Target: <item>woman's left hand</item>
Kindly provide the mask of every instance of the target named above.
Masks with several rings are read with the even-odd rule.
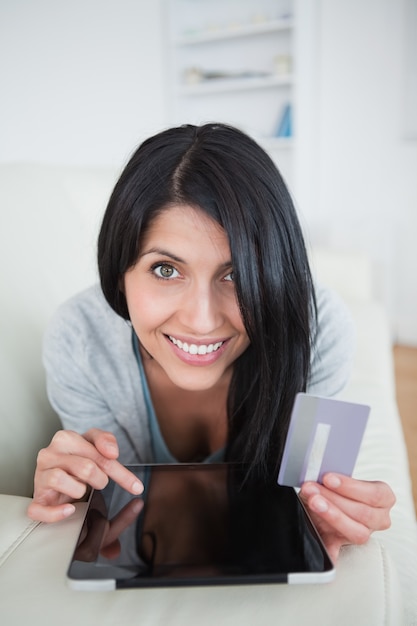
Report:
[[[361,481],[344,475],[329,473],[324,476],[322,484],[307,482],[303,484],[299,494],[319,532],[333,562],[337,560],[341,546],[348,544],[365,544],[374,530],[386,530],[391,525],[390,511],[395,503],[395,497],[393,492],[387,484],[382,482]]]

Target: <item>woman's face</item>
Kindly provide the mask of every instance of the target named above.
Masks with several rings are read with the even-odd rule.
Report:
[[[230,374],[233,363],[248,348],[249,340],[240,313],[234,287],[230,250],[227,235],[220,225],[202,211],[187,205],[174,205],[164,210],[153,220],[141,243],[139,256],[135,265],[124,276],[124,289],[131,321],[142,347],[149,353],[173,383],[181,388],[194,391],[209,389],[225,380]]]

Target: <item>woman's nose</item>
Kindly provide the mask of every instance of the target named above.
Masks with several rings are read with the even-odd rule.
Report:
[[[210,333],[221,326],[223,319],[223,315],[220,300],[214,289],[210,285],[197,288],[191,288],[184,296],[181,308],[180,315],[181,323],[194,333],[202,335]]]

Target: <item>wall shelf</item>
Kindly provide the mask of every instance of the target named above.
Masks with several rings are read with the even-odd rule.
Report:
[[[252,36],[261,34],[277,32],[292,29],[293,25],[292,18],[267,21],[257,23],[241,25],[234,27],[225,28],[213,30],[206,30],[182,36],[176,42],[177,45],[184,46],[213,42],[221,40]]]
[[[238,91],[266,89],[282,86],[289,87],[293,81],[292,75],[273,75],[268,77],[256,78],[217,79],[215,80],[204,80],[195,84],[183,85],[179,91],[182,96],[197,96],[214,93],[222,93]]]

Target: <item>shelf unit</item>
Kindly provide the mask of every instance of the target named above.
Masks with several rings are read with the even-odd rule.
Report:
[[[280,168],[289,179],[292,157],[291,153],[295,144],[293,129],[284,136],[277,136],[284,110],[290,105],[292,114],[295,105],[294,92],[296,63],[294,57],[294,34],[296,27],[294,15],[294,0],[166,0],[167,30],[167,57],[169,100],[170,104],[169,119],[172,124],[193,123],[199,124],[209,121],[221,121],[238,126],[258,140],[279,162]]]

